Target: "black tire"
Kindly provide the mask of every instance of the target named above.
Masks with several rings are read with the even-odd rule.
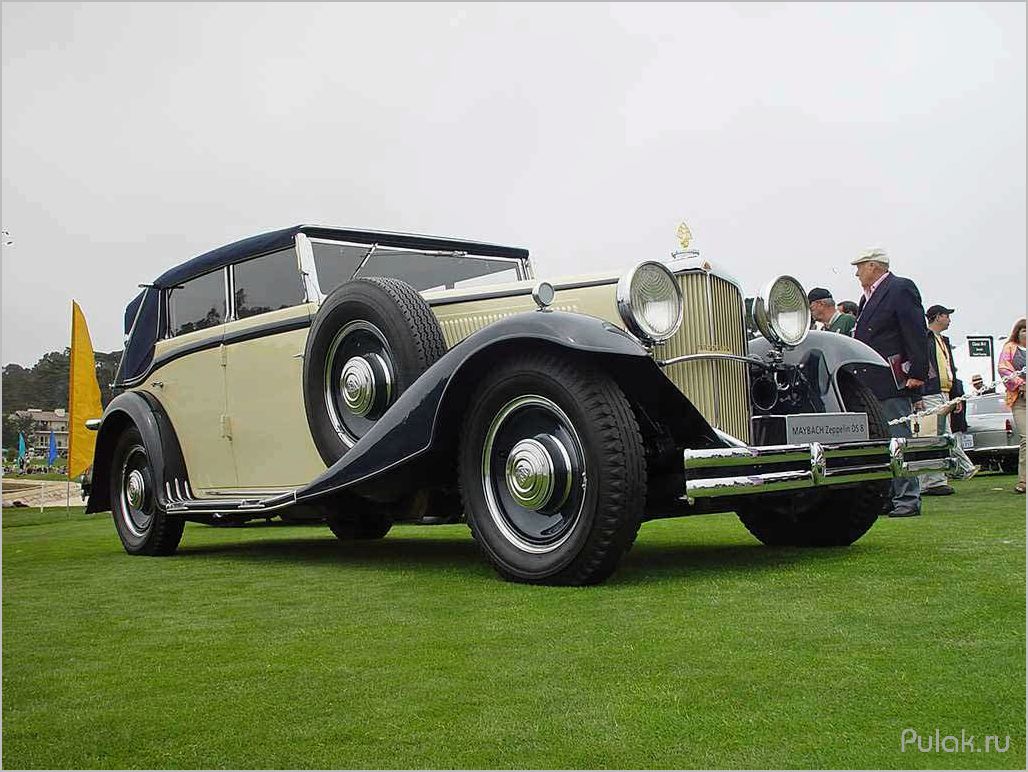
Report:
[[[413,287],[397,279],[368,277],[343,284],[327,297],[318,312],[308,337],[305,353],[303,384],[306,414],[314,443],[326,465],[331,466],[352,446],[417,378],[446,352],[446,346],[441,329],[430,307]],[[338,382],[350,357],[365,358],[377,387],[365,414],[360,416],[347,407]]]
[[[150,459],[137,428],[133,426],[124,431],[117,442],[112,456],[110,480],[110,499],[113,518],[118,534],[126,552],[136,555],[165,556],[176,552],[184,528],[184,521],[161,510],[156,494],[155,477]]]
[[[889,501],[891,488],[889,480],[877,480],[851,487],[814,491],[805,491],[757,497],[738,511],[739,518],[748,530],[765,545],[814,547],[847,546],[861,538],[874,524]],[[872,440],[889,438],[888,423],[881,406],[871,390],[847,373],[840,373],[839,385],[846,410],[853,412],[864,412],[868,415],[869,436]]]
[[[506,580],[539,584],[582,585],[599,583],[610,576],[634,541],[645,509],[646,483],[645,453],[636,418],[623,392],[609,376],[592,366],[542,352],[512,357],[487,374],[473,396],[463,426],[458,465],[464,507],[473,536],[498,573]],[[536,510],[519,504],[510,486],[524,484],[536,491],[537,478],[516,467],[517,449],[532,441],[547,449],[544,457],[552,460],[549,493]]]
[[[998,462],[1000,471],[1004,474],[1018,474],[1018,458],[1016,455],[1000,456]]]
[[[365,513],[352,517],[331,517],[327,522],[330,529],[337,538],[344,541],[357,540],[374,540],[384,538],[392,527],[392,520],[386,515],[379,513]]]

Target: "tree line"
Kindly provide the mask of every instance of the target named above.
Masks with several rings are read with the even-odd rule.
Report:
[[[61,351],[54,351],[43,355],[33,367],[27,368],[17,364],[4,365],[2,375],[2,404],[3,422],[2,441],[5,448],[17,447],[19,431],[26,434],[32,431],[34,422],[30,418],[14,416],[14,412],[31,408],[39,408],[44,410],[67,409],[70,365],[70,347]],[[94,356],[103,407],[108,404],[118,391],[112,386],[121,357],[121,351],[107,353],[95,352]]]

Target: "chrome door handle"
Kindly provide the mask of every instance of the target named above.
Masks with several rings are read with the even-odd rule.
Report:
[[[162,388],[165,386],[164,385],[163,381],[153,381],[151,384],[152,387],[157,388]]]

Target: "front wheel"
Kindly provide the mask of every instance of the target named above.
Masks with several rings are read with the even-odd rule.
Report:
[[[498,573],[507,580],[531,583],[577,585],[600,583],[609,576],[634,541],[645,506],[646,474],[644,451],[636,418],[626,397],[613,379],[588,364],[539,353],[513,357],[487,374],[476,391],[464,423],[458,464],[464,506],[473,536]]]
[[[160,508],[156,493],[156,479],[151,461],[138,430],[134,425],[121,435],[113,453],[110,480],[110,499],[113,517],[117,531],[125,550],[131,554],[158,556],[170,555],[176,551],[184,529],[184,522],[181,518],[170,516]]]
[[[789,493],[759,496],[739,508],[738,515],[745,527],[763,544],[777,546],[848,546],[863,536],[874,524],[888,501],[891,483],[887,480],[863,483],[853,488],[820,490],[803,490]],[[845,407],[848,411],[867,413],[870,439],[885,439],[889,437],[888,423],[880,404],[870,389],[848,374],[841,373],[839,385]]]

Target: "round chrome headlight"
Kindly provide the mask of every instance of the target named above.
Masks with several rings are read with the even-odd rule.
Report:
[[[804,340],[810,328],[810,311],[805,290],[797,280],[789,276],[780,276],[769,283],[761,294],[755,297],[753,305],[753,319],[760,331],[769,341],[787,346],[796,346]]]
[[[638,337],[649,343],[658,343],[666,341],[678,331],[683,319],[683,304],[681,291],[673,274],[665,265],[651,260],[637,265],[620,279],[617,286],[617,304],[619,313],[627,328]]]

